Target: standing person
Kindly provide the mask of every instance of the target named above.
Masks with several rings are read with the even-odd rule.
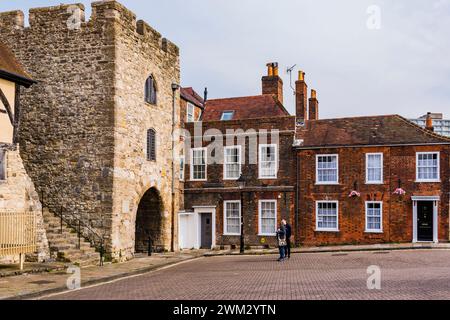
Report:
[[[285,227],[282,222],[280,226],[280,227],[277,231],[277,238],[280,256],[278,260],[279,261],[284,261],[286,256],[285,254],[286,244],[286,231]]]
[[[286,246],[285,255],[286,255],[288,259],[290,259],[291,247],[291,241],[292,229],[290,224],[284,219],[282,221],[283,226],[284,225],[286,233]]]

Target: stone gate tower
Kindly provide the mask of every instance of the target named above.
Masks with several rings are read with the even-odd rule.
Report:
[[[173,83],[180,83],[179,49],[143,21],[136,21],[136,16],[116,1],[92,2],[92,16],[88,22],[84,17],[85,6],[79,4],[31,9],[29,15],[29,27],[24,27],[24,14],[20,11],[0,13],[0,37],[14,52],[38,83],[22,95],[21,131],[19,135],[22,156],[27,170],[37,187],[43,204],[52,212],[79,219],[106,239],[106,249],[113,259],[120,260],[132,257],[134,252],[142,248],[149,237],[162,249],[177,249],[175,217],[179,198],[178,179],[175,184],[175,196],[172,200],[172,146],[171,142]],[[174,105],[179,106],[177,92]]]

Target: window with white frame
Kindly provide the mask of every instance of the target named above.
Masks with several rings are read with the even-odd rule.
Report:
[[[440,166],[439,161],[439,152],[419,152],[416,156],[416,177],[417,181],[422,182],[435,182],[440,180],[439,170]]]
[[[259,144],[259,179],[270,178],[277,178],[278,162],[278,153],[276,144]]]
[[[4,150],[0,150],[0,181],[5,180],[6,180],[6,151]]]
[[[380,184],[383,183],[383,154],[381,153],[370,153],[366,154],[366,183],[370,184],[372,183],[376,183]]]
[[[316,231],[338,231],[338,201],[317,201],[316,204]]]
[[[224,235],[240,235],[241,231],[241,205],[240,201],[224,201]]]
[[[316,160],[316,184],[338,184],[338,155],[317,155]]]
[[[185,163],[185,159],[184,155],[180,155],[180,164],[179,179],[180,181],[184,181],[184,177]]]
[[[276,234],[277,222],[277,200],[259,200],[259,235],[272,236]]]
[[[193,104],[191,103],[187,103],[186,121],[187,122],[194,122],[195,120],[195,108]]]
[[[234,111],[224,111],[221,116],[221,121],[225,121],[232,120],[234,115]]]
[[[370,201],[366,202],[366,232],[382,232],[382,202],[373,202]]]
[[[191,160],[190,164],[191,172],[190,171],[191,180],[206,180],[207,169],[206,156],[206,148],[197,148],[191,150]]]
[[[224,179],[237,179],[240,177],[241,171],[241,146],[230,146],[224,148]]]

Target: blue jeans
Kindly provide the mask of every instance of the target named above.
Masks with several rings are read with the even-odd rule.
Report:
[[[285,251],[286,247],[284,246],[279,246],[280,259],[285,259],[286,255]]]

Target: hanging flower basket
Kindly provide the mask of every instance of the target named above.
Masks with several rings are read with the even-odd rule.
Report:
[[[360,197],[361,195],[360,193],[354,190],[350,192],[349,197],[349,198],[356,197]]]
[[[401,188],[397,188],[393,193],[393,194],[398,195],[405,195],[406,193],[406,191],[405,190]]]

